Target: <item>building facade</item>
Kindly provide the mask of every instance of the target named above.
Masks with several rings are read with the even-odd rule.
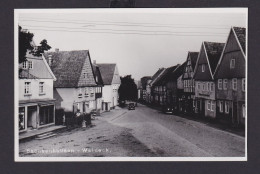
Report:
[[[45,53],[45,57],[48,62],[50,67],[57,79],[54,84],[54,96],[56,100],[56,109],[64,109],[65,115],[70,113],[74,113],[78,111],[82,112],[88,112],[95,109],[96,103],[96,99],[95,95],[96,91],[102,91],[102,87],[98,86],[96,81],[94,72],[90,56],[88,50],[79,50],[75,51],[58,51]]]
[[[183,102],[183,112],[189,114],[193,114],[195,109],[195,82],[193,78],[194,72],[195,67],[199,52],[188,52],[188,54],[185,67],[184,68],[183,76],[182,77],[183,81],[183,85],[184,89],[183,88],[184,95],[181,99]]]
[[[215,72],[216,86],[217,113],[219,119],[225,120],[234,125],[245,125],[246,109],[245,103],[246,87],[245,65],[246,57],[246,29],[238,27],[232,27],[229,34],[225,47],[220,60],[218,64]]]
[[[196,113],[201,116],[211,117],[212,118],[216,118],[216,106],[215,87],[215,83],[213,74],[216,68],[218,62],[222,53],[224,45],[224,43],[208,42],[203,42],[197,59],[194,75],[195,85],[195,113]]]
[[[48,65],[45,59],[41,56],[34,56],[28,52],[26,56],[27,60],[19,65],[19,131],[22,132],[35,129],[41,128],[46,126],[55,125],[55,100],[53,96],[53,83],[56,79],[54,75]]]
[[[101,74],[104,86],[103,88],[102,107],[102,111],[109,111],[114,108],[118,105],[118,98],[119,100],[118,90],[121,83],[121,82],[118,69],[116,64],[97,64],[99,67]]]

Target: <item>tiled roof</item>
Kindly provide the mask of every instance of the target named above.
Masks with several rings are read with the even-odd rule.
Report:
[[[220,58],[225,44],[224,43],[210,42],[204,42],[205,47],[206,51],[210,66],[212,73],[215,72],[216,67]]]
[[[246,29],[241,27],[233,27],[234,30],[237,37],[242,48],[244,52],[245,53],[247,52],[245,52],[246,50],[245,44],[246,40]]]
[[[79,81],[84,63],[85,63],[86,59],[88,63],[90,63],[89,54],[88,50],[78,50],[74,51],[64,51],[52,52],[48,52],[44,54],[45,58],[48,63],[48,56],[51,55],[52,57],[52,62],[50,67],[57,79],[54,83],[54,87],[78,87],[79,85]],[[91,79],[88,85],[91,86],[95,85]],[[88,76],[86,79],[87,83],[89,81]],[[91,72],[88,73],[92,73],[92,70]]]
[[[171,75],[179,65],[180,64],[173,66],[172,66],[168,68],[158,77],[154,83],[155,85],[159,85],[163,83],[164,81],[169,79],[170,77],[171,79]]]
[[[159,70],[153,75],[151,79],[152,81],[151,80],[150,84],[153,84],[158,76],[166,69],[164,68],[159,68]]]
[[[99,67],[101,73],[102,79],[105,85],[111,85],[113,78],[115,70],[116,64],[97,64]]]
[[[190,58],[191,58],[191,62],[193,70],[194,70],[198,56],[199,52],[189,52]]]
[[[31,74],[28,69],[21,69],[21,71],[19,73],[19,79],[39,79],[39,78]]]

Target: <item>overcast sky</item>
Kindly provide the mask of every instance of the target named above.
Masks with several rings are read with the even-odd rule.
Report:
[[[47,39],[48,43],[52,48],[51,52],[58,47],[60,51],[79,50],[89,50],[92,61],[95,60],[99,63],[117,63],[120,75],[122,76],[130,74],[137,80],[144,76],[151,76],[161,67],[167,67],[182,63],[186,60],[188,51],[199,51],[202,41],[222,42],[225,43],[231,26],[246,27],[247,17],[247,10],[242,10],[226,9],[221,11],[218,9],[212,9],[208,10],[204,9],[195,10],[181,9],[119,9],[93,10],[95,9],[67,11],[58,9],[50,11],[43,10],[29,11],[24,10],[19,12],[18,17],[18,23],[22,28],[27,29],[34,34],[34,39],[37,45],[41,40]]]

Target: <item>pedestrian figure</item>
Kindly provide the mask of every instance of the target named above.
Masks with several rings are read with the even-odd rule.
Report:
[[[75,118],[77,126],[81,126],[82,124],[82,116],[79,109],[77,109],[77,111],[75,115]]]

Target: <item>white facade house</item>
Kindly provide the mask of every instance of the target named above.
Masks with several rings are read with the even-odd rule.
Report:
[[[102,96],[102,110],[104,111],[108,111],[118,105],[118,98],[119,100],[118,90],[121,83],[121,82],[117,66],[116,64],[96,64],[99,66],[102,78],[104,84]]]
[[[22,62],[24,63],[19,64],[19,131],[24,132],[30,130],[36,129],[54,124],[55,124],[55,105],[53,95],[53,83],[56,79],[45,59],[41,56],[34,56],[31,54],[27,53],[26,57],[28,61]]]

